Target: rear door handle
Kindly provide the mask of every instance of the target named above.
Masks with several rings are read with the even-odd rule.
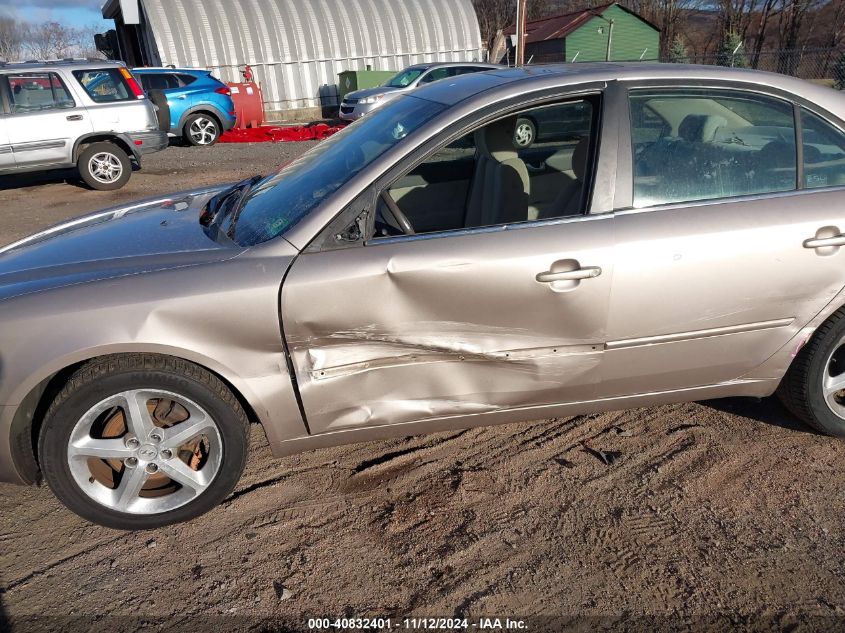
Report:
[[[79,114],[74,114],[76,115],[68,115],[65,120],[72,121],[79,121],[83,120],[83,115]]]
[[[583,267],[575,270],[558,272],[548,271],[536,274],[536,281],[543,283],[552,283],[558,281],[565,281],[580,280],[597,277],[602,273],[601,267]]]
[[[845,235],[841,234],[826,238],[811,238],[804,241],[803,244],[804,248],[813,249],[817,248],[845,246]]]

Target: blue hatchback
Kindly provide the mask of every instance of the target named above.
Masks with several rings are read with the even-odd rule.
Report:
[[[202,70],[171,68],[136,68],[131,71],[138,79],[147,93],[152,95],[156,91],[161,92],[166,99],[170,112],[170,134],[181,138],[190,145],[205,146],[214,144],[223,132],[234,127],[236,120],[235,109],[229,88],[208,71]]]

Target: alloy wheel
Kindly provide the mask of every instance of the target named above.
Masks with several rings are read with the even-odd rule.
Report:
[[[92,178],[101,183],[106,184],[111,184],[119,180],[123,173],[123,166],[119,158],[113,154],[108,152],[99,152],[90,158],[88,164],[88,169]]]
[[[534,131],[531,124],[523,121],[517,125],[514,135],[514,142],[520,147],[528,147],[534,142]]]
[[[73,429],[68,446],[67,457],[71,474],[82,492],[101,505],[116,511],[131,514],[159,514],[181,507],[202,494],[211,484],[221,467],[223,443],[217,424],[198,404],[183,396],[167,391],[140,389],[122,392],[98,402],[82,416]]]
[[[822,394],[827,405],[836,416],[845,419],[845,337],[841,337],[836,343],[826,361],[822,375]]]
[[[189,127],[189,133],[193,142],[198,145],[208,145],[214,142],[217,136],[217,124],[209,118],[200,116],[193,120]]]

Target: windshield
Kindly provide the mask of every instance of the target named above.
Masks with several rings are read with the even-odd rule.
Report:
[[[420,76],[424,72],[424,68],[411,68],[402,71],[390,79],[383,85],[384,87],[403,88],[408,86]]]
[[[371,163],[443,110],[447,106],[409,96],[403,96],[368,115],[315,147],[296,160],[253,186],[239,207],[236,222],[226,230],[227,235],[241,246],[250,246],[270,240],[282,234],[309,213]]]

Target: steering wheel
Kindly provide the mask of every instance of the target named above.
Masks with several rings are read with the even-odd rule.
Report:
[[[414,235],[415,233],[414,229],[408,218],[401,210],[392,198],[387,192],[382,192],[382,199],[399,226],[405,235]]]

